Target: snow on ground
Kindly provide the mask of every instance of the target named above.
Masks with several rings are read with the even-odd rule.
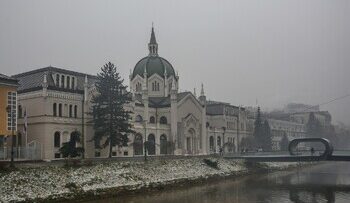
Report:
[[[30,201],[37,199],[55,199],[65,197],[73,196],[78,192],[82,193],[90,191],[102,191],[109,188],[117,188],[121,186],[129,186],[131,190],[146,187],[152,184],[165,184],[179,180],[192,180],[217,176],[226,176],[236,174],[243,174],[248,172],[248,170],[243,162],[231,160],[210,158],[214,161],[218,161],[218,169],[209,166],[203,162],[203,158],[180,159],[156,160],[149,160],[148,162],[126,161],[103,163],[91,166],[84,166],[76,168],[70,168],[59,166],[44,166],[32,168],[21,168],[15,171],[4,173],[0,173],[0,202],[7,202]],[[272,168],[278,168],[278,164],[270,164]],[[282,168],[287,168],[289,164],[285,163]],[[267,167],[270,167],[268,163]]]

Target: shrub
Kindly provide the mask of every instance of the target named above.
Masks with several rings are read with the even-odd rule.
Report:
[[[204,163],[208,165],[208,166],[213,168],[218,169],[218,163],[219,162],[208,159],[203,159]]]

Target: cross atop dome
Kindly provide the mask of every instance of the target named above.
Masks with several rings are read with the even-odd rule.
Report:
[[[153,22],[152,25],[151,36],[150,41],[148,45],[149,53],[150,56],[158,56],[158,44],[157,44],[155,35],[154,31]]]

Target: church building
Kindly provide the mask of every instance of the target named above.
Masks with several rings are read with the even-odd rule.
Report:
[[[128,157],[144,156],[145,150],[148,156],[169,155],[201,155],[213,153],[218,153],[221,148],[226,148],[228,152],[234,152],[239,150],[238,146],[241,138],[250,133],[246,131],[247,116],[244,108],[236,107],[227,103],[207,101],[203,85],[202,85],[199,98],[191,91],[179,92],[180,79],[172,64],[158,54],[158,45],[153,27],[152,27],[150,40],[148,44],[148,55],[137,62],[129,77],[129,85],[132,96],[132,101],[124,107],[132,112],[132,118],[131,122],[136,133],[129,135],[129,142],[127,147],[113,147],[112,155]],[[63,143],[68,141],[74,131],[80,132],[83,138],[81,144],[85,149],[85,158],[108,157],[108,148],[100,149],[91,141],[94,134],[91,113],[91,100],[96,91],[95,86],[96,76],[49,66],[13,76],[19,81],[18,96],[19,122],[19,129],[23,129],[26,119],[27,123],[28,143],[41,147],[42,159],[50,160],[63,158],[59,151]],[[150,144],[146,151],[144,144],[147,140]],[[27,118],[23,119],[23,111],[27,111]]]

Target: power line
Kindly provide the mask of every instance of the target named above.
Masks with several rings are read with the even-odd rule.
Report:
[[[346,95],[341,96],[334,99],[332,99],[326,102],[318,104],[319,105],[315,105],[307,108],[302,111],[302,112],[306,112],[306,111],[315,107],[316,106],[320,106],[328,104],[338,100],[340,100],[350,96],[350,94],[346,94]]]

